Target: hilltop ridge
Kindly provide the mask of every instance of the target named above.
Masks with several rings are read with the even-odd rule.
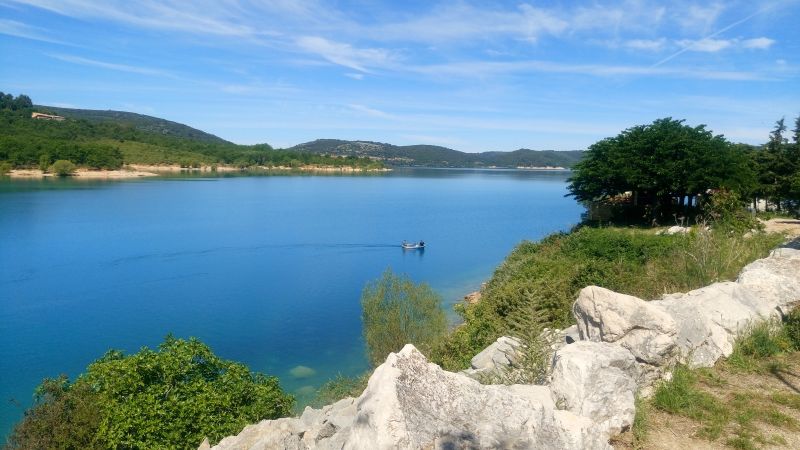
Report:
[[[66,108],[42,105],[34,105],[35,111],[50,112],[68,118],[78,120],[85,120],[96,123],[112,123],[130,126],[140,131],[161,135],[189,139],[194,141],[231,144],[231,142],[217,136],[184,124],[152,116],[131,112],[112,110],[101,110]]]
[[[584,152],[580,150],[561,151],[520,149],[508,152],[498,151],[491,151],[476,153],[468,153],[441,146],[431,145],[415,145],[399,146],[387,143],[368,141],[353,141],[334,139],[318,139],[291,147],[287,150],[321,154],[368,157],[380,160],[390,165],[440,167],[498,167],[505,168],[528,167],[553,167],[570,168],[582,158]]]

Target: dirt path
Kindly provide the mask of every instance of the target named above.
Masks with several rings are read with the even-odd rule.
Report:
[[[704,371],[699,376],[698,389],[709,394],[724,404],[731,421],[723,426],[718,437],[708,438],[708,421],[696,420],[683,416],[660,411],[651,405],[647,407],[647,436],[645,442],[634,445],[632,433],[627,433],[612,444],[619,449],[646,449],[661,450],[684,449],[722,449],[737,448],[800,449],[800,351],[770,358],[762,364],[762,368],[755,372],[745,372],[731,367],[722,362],[715,367]]]
[[[800,220],[784,218],[775,218],[765,221],[761,221],[765,226],[765,232],[773,232],[784,233],[790,236],[800,237]]]

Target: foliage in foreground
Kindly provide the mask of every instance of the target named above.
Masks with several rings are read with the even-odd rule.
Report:
[[[542,326],[561,328],[572,324],[571,307],[580,289],[590,285],[598,285],[615,291],[648,299],[658,298],[665,293],[691,290],[720,280],[733,279],[745,264],[764,256],[782,240],[780,236],[757,233],[751,237],[725,231],[694,231],[687,235],[656,235],[654,230],[584,227],[567,234],[554,234],[537,243],[523,241],[496,270],[484,290],[481,301],[475,305],[461,306],[459,312],[465,321],[437,345],[430,356],[449,371],[467,368],[471,357],[502,335],[515,335],[515,325],[534,315],[540,318]]]
[[[415,284],[407,276],[395,274],[388,268],[379,279],[368,284],[364,289],[361,297],[363,329],[369,362],[375,367],[383,363],[389,353],[399,351],[406,344],[411,343],[426,354],[447,330],[447,323],[440,296],[425,283]]]
[[[225,436],[237,433],[247,424],[289,415],[294,399],[282,391],[276,378],[250,372],[246,366],[219,358],[204,344],[195,339],[183,340],[168,336],[156,351],[144,347],[140,352],[127,356],[119,351],[112,350],[89,366],[86,372],[72,382],[64,378],[45,380],[37,392],[37,400],[14,430],[7,444],[8,449],[68,448],[128,448],[132,449],[173,448],[195,449],[206,436],[214,442]]]

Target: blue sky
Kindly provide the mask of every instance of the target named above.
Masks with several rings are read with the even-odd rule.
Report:
[[[654,1],[534,2],[335,1],[159,0],[0,0],[0,91],[29,94],[36,103],[79,108],[128,110],[185,123],[238,143],[266,142],[280,148],[319,138],[362,139],[402,144],[437,144],[468,151],[531,149],[580,149],[631,126],[667,116],[686,119],[691,125],[702,124],[736,142],[763,143],[776,118],[800,115],[800,1],[658,2]]]

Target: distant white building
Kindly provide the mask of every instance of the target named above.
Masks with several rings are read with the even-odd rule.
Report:
[[[47,114],[43,113],[33,112],[31,116],[33,119],[50,120],[60,121],[64,121],[65,119],[63,116]]]

